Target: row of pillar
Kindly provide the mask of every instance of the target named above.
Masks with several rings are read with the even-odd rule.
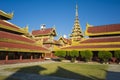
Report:
[[[9,56],[8,55],[8,52],[5,57],[5,61],[8,61],[9,57],[8,59]],[[23,58],[22,54],[20,54],[20,56],[19,60],[22,60]],[[30,60],[33,60],[33,55],[31,53]],[[41,59],[41,56],[38,58]]]

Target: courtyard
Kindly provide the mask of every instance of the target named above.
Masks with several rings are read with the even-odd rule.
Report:
[[[120,65],[112,64],[107,64],[91,63],[78,63],[62,62],[46,61],[42,62],[38,62],[26,63],[13,64],[1,65],[0,68],[0,80],[107,80],[105,79],[110,80],[116,80],[120,78],[119,76],[120,74]]]

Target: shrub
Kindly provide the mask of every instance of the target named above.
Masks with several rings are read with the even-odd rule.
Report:
[[[55,55],[59,57],[65,57],[66,55],[66,51],[55,51]]]
[[[69,56],[74,57],[78,57],[79,55],[79,51],[73,50],[69,52]]]
[[[80,54],[82,58],[84,58],[85,63],[86,62],[90,61],[93,55],[92,51],[85,50],[87,51],[81,51]]]
[[[118,64],[120,61],[120,50],[118,50],[114,52],[115,58],[116,56],[117,60]]]
[[[101,62],[103,62],[107,63],[110,58],[112,58],[112,53],[108,51],[100,51],[98,52],[98,56],[101,60]]]
[[[71,62],[75,62],[77,56],[78,58],[79,54],[79,51],[73,50],[69,52],[69,56],[71,56]]]

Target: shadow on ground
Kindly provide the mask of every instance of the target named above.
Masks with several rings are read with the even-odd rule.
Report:
[[[107,71],[107,73],[106,80],[120,80],[120,72]]]
[[[15,80],[53,80],[53,79],[50,79],[49,78],[54,76],[55,77],[59,77],[62,79],[54,79],[54,80],[66,80],[68,79],[63,79],[61,78],[66,78],[76,80],[101,80],[99,79],[94,76],[90,76],[90,77],[82,75],[83,74],[78,74],[71,71],[65,69],[59,66],[56,71],[56,72],[49,74],[41,75],[40,72],[48,69],[45,68],[40,66],[30,66],[28,67],[21,68],[13,74],[6,78],[5,80],[12,80],[10,79]]]

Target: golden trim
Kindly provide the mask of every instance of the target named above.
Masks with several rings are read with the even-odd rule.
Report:
[[[86,35],[89,36],[94,36],[101,35],[105,35],[116,34],[120,34],[120,31],[113,32],[109,32],[97,33],[90,33],[86,31]]]
[[[75,50],[82,51],[86,50],[95,51],[104,51],[102,50],[107,51],[109,51],[120,50],[120,48],[87,48],[83,49],[62,49],[60,50],[69,51]]]
[[[16,48],[12,48],[0,47],[0,51],[13,51],[26,52],[30,52],[35,53],[33,52],[38,53],[50,53],[50,51],[46,51],[40,50],[42,51],[38,50],[34,50],[26,49],[22,49],[18,48],[20,49]]]
[[[106,42],[98,43],[100,42],[96,43],[81,43],[78,45],[105,45],[116,44],[120,44],[120,42]]]
[[[5,11],[0,10],[0,15],[1,15],[9,19],[12,19],[14,14],[13,12],[9,14],[10,13],[3,12]]]

